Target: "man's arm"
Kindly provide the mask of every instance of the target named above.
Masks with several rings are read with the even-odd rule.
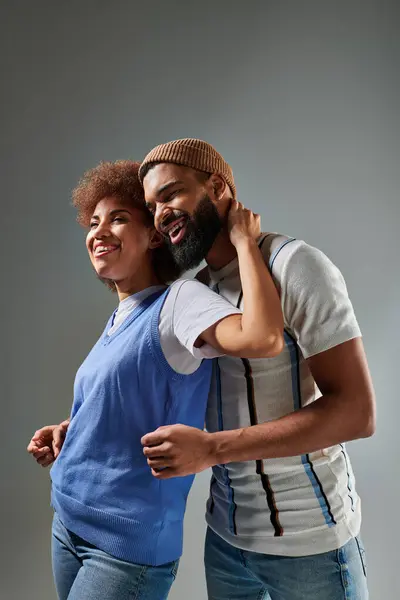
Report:
[[[293,456],[308,453],[340,443],[371,436],[375,429],[375,397],[361,338],[356,338],[308,359],[309,367],[323,396],[312,404],[276,420],[253,426],[235,430],[209,433],[181,425],[174,425],[161,428],[143,437],[144,451],[155,477],[162,479],[196,473],[216,464]]]
[[[211,440],[212,453],[216,458],[215,463],[224,463],[257,459],[295,456],[316,451],[340,443],[371,436],[375,430],[375,396],[361,338],[357,338],[344,343],[311,358],[307,361],[316,383],[322,394],[321,398],[309,405],[277,420],[235,431],[217,432]]]
[[[296,242],[286,246],[287,254],[282,253],[276,262],[282,261],[280,268],[281,277],[279,281],[286,320],[306,360],[317,385],[323,396],[311,404],[276,420],[246,428],[209,434],[181,426],[162,428],[144,437],[144,451],[152,468],[171,467],[156,476],[163,477],[196,472],[216,463],[295,456],[323,449],[336,444],[372,435],[375,428],[375,397],[359,329],[343,278],[340,272],[322,252],[301,242]]]

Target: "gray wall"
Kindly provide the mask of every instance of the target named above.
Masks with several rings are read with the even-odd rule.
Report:
[[[374,439],[350,445],[364,509],[363,535],[368,551],[370,584],[373,600],[395,600],[399,592],[398,575],[399,421],[398,374],[400,303],[398,227],[400,223],[399,179],[399,13],[396,0],[201,1],[176,0],[147,2],[90,0],[22,2],[9,0],[0,6],[2,91],[1,115],[2,259],[2,331],[6,333],[1,362],[2,450],[0,596],[6,599],[54,600],[49,561],[49,533],[50,521],[48,473],[38,468],[24,450],[36,427],[63,419],[69,412],[74,372],[99,333],[116,299],[94,279],[86,256],[82,232],[75,223],[69,195],[79,176],[102,159],[139,158],[156,143],[179,137],[196,136],[212,142],[234,167],[240,199],[262,214],[264,228],[300,237],[324,250],[343,270],[363,331],[377,393],[379,409],[378,431]],[[186,551],[171,599],[205,599],[202,559],[204,501],[208,485],[208,472],[198,477],[191,496],[186,521]]]

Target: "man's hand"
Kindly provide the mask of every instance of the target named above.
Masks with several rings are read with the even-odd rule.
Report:
[[[59,454],[63,445],[65,437],[69,424],[69,419],[57,425],[46,426],[36,431],[27,448],[28,453],[32,454],[38,464],[43,467],[47,467],[52,464]]]
[[[215,464],[212,438],[211,434],[193,427],[178,424],[162,427],[142,437],[141,442],[144,447],[143,452],[151,469],[153,476],[159,479],[166,479],[179,476],[184,476],[200,472]]]

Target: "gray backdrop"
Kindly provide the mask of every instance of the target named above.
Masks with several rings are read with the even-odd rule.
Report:
[[[101,330],[116,300],[93,276],[70,202],[70,192],[84,170],[104,159],[139,158],[156,143],[180,137],[200,137],[214,144],[233,166],[241,200],[262,214],[264,229],[286,232],[321,248],[339,265],[345,276],[363,331],[379,405],[378,431],[374,439],[350,445],[364,511],[363,535],[368,551],[370,585],[372,600],[396,600],[399,591],[398,574],[399,419],[398,374],[400,312],[399,255],[399,44],[399,13],[396,0],[337,0],[217,1],[164,0],[151,2],[75,0],[2,1],[0,11],[1,35],[1,161],[2,323],[1,386],[2,428],[0,597],[18,600],[54,600],[49,559],[50,519],[48,473],[35,465],[24,449],[36,427],[63,419],[69,412],[74,372]],[[204,472],[196,481],[187,510],[185,553],[171,599],[205,599],[202,557],[204,526],[203,514],[209,474]]]

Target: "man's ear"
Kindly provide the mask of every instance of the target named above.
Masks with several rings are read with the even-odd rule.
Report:
[[[212,174],[210,177],[209,182],[212,187],[213,193],[216,200],[221,200],[223,197],[227,187],[227,183],[226,182],[220,175],[216,174]]]
[[[153,250],[154,249],[159,247],[163,245],[164,241],[164,239],[161,233],[159,232],[154,228],[152,228],[150,235],[149,248]]]

